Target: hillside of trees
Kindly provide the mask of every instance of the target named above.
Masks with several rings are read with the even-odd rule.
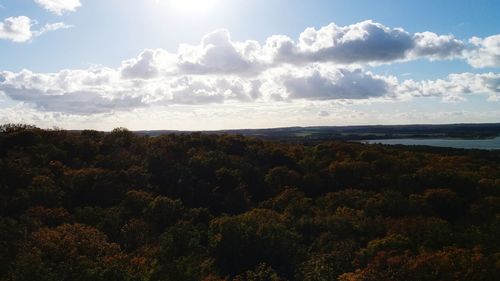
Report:
[[[500,123],[481,123],[473,124],[455,124],[433,125],[375,125],[353,126],[324,126],[302,127],[290,127],[259,129],[243,129],[231,130],[205,131],[205,133],[216,134],[234,134],[252,137],[257,137],[270,140],[278,140],[281,142],[304,143],[316,143],[328,140],[350,141],[351,140],[372,140],[402,138],[440,138],[463,139],[481,139],[494,138],[500,136]],[[135,133],[152,136],[158,136],[164,134],[180,134],[191,133],[188,131],[142,130]]]
[[[289,281],[434,280],[497,280],[500,275],[500,151],[463,150],[419,147],[397,147],[328,141],[312,145],[284,143],[234,135],[180,134],[151,137],[136,134],[121,128],[108,133],[89,130],[74,132],[55,129],[43,130],[28,125],[2,125],[0,129],[0,281],[50,280],[211,281]]]

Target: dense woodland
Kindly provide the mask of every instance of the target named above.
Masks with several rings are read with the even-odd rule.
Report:
[[[303,280],[307,281],[334,280],[349,281],[372,280],[497,280],[500,275],[500,151],[463,150],[416,147],[369,145],[355,143],[327,142],[312,145],[290,144],[232,135],[207,135],[198,133],[152,137],[137,135],[125,129],[116,129],[109,133],[88,130],[79,132],[40,129],[24,125],[3,125],[0,129],[0,280],[63,280],[268,281]]]

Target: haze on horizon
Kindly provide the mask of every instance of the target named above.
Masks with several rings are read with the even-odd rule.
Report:
[[[376,1],[220,0],[0,0],[0,123],[29,123],[43,128],[90,129],[107,130],[117,127],[126,127],[133,130],[171,129],[180,130],[198,130],[333,125],[382,124],[491,123],[500,121],[500,1],[473,1]]]

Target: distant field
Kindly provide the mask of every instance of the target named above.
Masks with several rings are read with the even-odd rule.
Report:
[[[312,131],[305,131],[301,132],[295,133],[293,134],[297,137],[305,137],[313,135],[316,132]]]

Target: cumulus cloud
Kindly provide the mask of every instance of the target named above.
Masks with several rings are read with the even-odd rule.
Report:
[[[390,28],[378,23],[369,20],[347,26],[342,27],[332,23],[317,30],[313,28],[308,28],[299,36],[299,42],[297,46],[298,52],[297,56],[308,61],[331,61],[341,63],[384,62],[392,61],[405,58],[407,51],[411,49],[414,45],[412,37],[409,33],[400,28]]]
[[[149,88],[150,96],[148,100],[151,104],[161,104],[165,105],[182,104],[193,105],[216,104],[230,101],[245,102],[254,101],[258,95],[254,92],[258,91],[258,84],[251,80],[247,80],[235,77],[220,77],[212,76],[208,77],[196,76],[182,76],[177,78],[158,80],[152,84],[147,84],[145,88]]]
[[[288,94],[288,99],[328,100],[343,99],[366,99],[388,95],[393,91],[396,78],[377,76],[359,69],[333,68],[326,71],[321,71],[321,69],[313,69],[310,73],[296,77],[287,77],[283,79],[283,84]]]
[[[97,68],[86,70],[64,70],[57,73],[36,73],[26,70],[17,73],[9,72],[0,72],[0,91],[13,100],[25,102],[33,105],[41,110],[79,114],[91,114],[129,109],[153,105],[162,105],[185,104],[193,105],[223,103],[228,101],[247,102],[253,101],[259,97],[261,82],[257,80],[248,80],[237,77],[199,76],[179,76],[145,80],[124,79],[118,70],[106,68]]]
[[[33,25],[35,25],[35,21],[25,16],[21,16],[17,17],[10,17],[6,19],[2,22],[0,22],[0,39],[10,40],[17,43],[30,41],[33,37],[37,37],[42,35],[48,32],[63,29],[71,28],[72,26],[66,24],[61,22],[57,23],[47,24],[38,30],[32,30]]]
[[[217,30],[203,37],[200,45],[192,45],[182,44],[176,54],[170,53],[162,49],[150,50],[145,50],[137,57],[123,62],[121,68],[121,73],[124,78],[133,79],[150,79],[155,78],[161,75],[173,75],[192,74],[196,75],[219,74],[235,74],[242,75],[257,74],[258,70],[263,70],[259,55],[260,47],[258,43],[254,41],[240,42],[232,42],[228,30]]]
[[[474,67],[482,67],[498,60],[498,39],[493,37],[483,40],[475,38],[469,43],[456,39],[453,35],[440,35],[428,31],[411,34],[401,28],[391,28],[379,23],[369,20],[346,26],[339,26],[333,23],[318,29],[308,28],[303,31],[296,42],[288,36],[280,35],[269,36],[263,45],[251,40],[241,42],[233,41],[228,30],[217,30],[204,36],[198,45],[182,44],[176,53],[169,53],[164,50],[146,50],[136,58],[124,62],[122,66],[122,75],[127,78],[148,79],[167,74],[204,75],[226,75],[255,76],[271,68],[286,65],[306,65],[316,63],[334,63],[340,65],[367,64],[373,65],[418,59],[440,60],[447,59],[468,59]]]
[[[349,101],[406,99],[416,97],[439,97],[446,101],[460,101],[465,99],[467,95],[484,94],[493,102],[500,98],[500,74],[494,73],[476,74],[472,73],[452,74],[445,79],[422,81],[407,80],[401,81],[392,76],[377,75],[357,67],[341,67],[332,65],[317,64],[307,67],[289,67],[273,68],[256,77],[228,75],[186,75],[158,76],[153,79],[125,79],[120,69],[98,68],[83,70],[64,70],[57,73],[35,73],[25,70],[16,73],[10,72],[0,72],[0,92],[11,99],[32,105],[42,111],[69,113],[83,115],[129,110],[142,107],[178,105],[201,105],[230,103],[241,104],[305,101],[316,101],[320,102],[340,100]]]
[[[478,94],[487,94],[489,101],[498,101],[500,97],[500,73],[494,73],[490,72],[481,74],[471,73],[451,74],[445,79],[430,80],[424,81],[405,80],[399,85],[397,91],[399,95],[407,95],[417,97],[442,97],[444,101],[460,101],[465,100],[465,95]]]
[[[479,68],[484,67],[500,67],[500,35],[495,35],[482,39],[477,37],[473,37],[468,41],[476,47],[467,54],[468,63],[475,67]]]
[[[169,53],[164,50],[159,49],[153,50],[148,49],[143,51],[137,58],[130,59],[123,62],[120,69],[122,77],[128,79],[150,79],[158,77],[160,75],[167,75],[174,72],[175,64],[176,60],[175,56]]]
[[[219,74],[226,75],[230,74],[237,75],[256,75],[260,71],[264,69],[266,64],[263,60],[261,47],[257,41],[235,42],[231,41],[230,35],[227,30],[216,30],[203,37],[199,45],[192,45],[182,44],[179,48],[178,52],[174,54],[161,49],[153,50],[145,50],[136,58],[122,62],[121,72],[124,78],[135,79],[149,79],[158,77],[160,75],[181,75],[185,74],[200,75],[206,75]]]
[[[143,97],[135,94],[124,88],[116,87],[118,79],[116,71],[105,68],[100,69],[82,70],[66,70],[56,73],[45,74],[35,73],[25,70],[17,73],[5,72],[0,72],[0,91],[5,93],[9,97],[14,100],[24,102],[33,105],[40,110],[44,111],[59,112],[77,114],[92,114],[126,109],[130,109],[145,106],[142,102]]]
[[[36,3],[45,9],[55,14],[60,15],[61,15],[67,12],[72,12],[76,11],[76,9],[82,6],[80,0],[34,0]]]
[[[279,35],[271,36],[261,45],[255,41],[235,42],[227,30],[217,30],[204,36],[198,45],[181,45],[176,53],[160,49],[145,50],[136,57],[122,62],[118,68],[101,67],[77,70],[64,70],[54,73],[36,73],[26,70],[18,72],[0,71],[0,91],[4,97],[30,105],[41,111],[85,115],[128,110],[155,106],[225,104],[248,104],[318,102],[353,102],[410,99],[414,97],[439,97],[446,101],[460,101],[472,94],[484,94],[492,101],[498,100],[500,95],[500,73],[475,73],[450,74],[447,78],[426,81],[400,80],[392,76],[375,74],[365,70],[367,65],[423,58],[434,60],[459,58],[466,59],[475,67],[480,67],[498,64],[498,35],[483,39],[473,38],[468,44],[449,35],[440,35],[430,32],[411,34],[400,28],[390,28],[372,21],[366,21],[347,26],[338,26],[333,23],[320,29],[308,28],[299,37],[297,42],[286,36]],[[49,24],[37,30],[32,30],[33,21],[26,17],[6,19],[0,26],[0,38],[11,40],[26,41],[49,31],[70,27],[63,23]]]
[[[6,71],[0,72],[0,77],[1,85],[10,85],[19,88],[34,88],[49,91],[75,91],[88,88],[94,88],[99,87],[105,90],[110,90],[118,83],[119,79],[118,75],[114,69],[108,68],[91,68],[93,69],[79,70],[62,70],[56,73],[35,73],[28,70],[23,70],[17,73]]]
[[[313,28],[308,28],[300,35],[298,43],[285,36],[276,36],[268,39],[266,46],[278,62],[333,62],[343,64],[366,63],[382,63],[420,58],[437,59],[446,59],[460,56],[465,49],[465,43],[456,39],[451,35],[440,35],[430,32],[426,32],[411,34],[401,28],[392,28],[370,20],[346,26],[340,26],[332,23],[317,30]]]
[[[426,57],[432,60],[454,58],[461,57],[466,48],[466,44],[462,41],[456,39],[451,35],[438,35],[432,32],[423,32],[421,33],[415,33],[413,37],[414,45],[410,53],[410,57]]]
[[[32,23],[31,19],[25,16],[20,16],[18,17],[11,17],[7,18],[2,22],[0,22],[0,39],[4,39],[9,40],[15,42],[25,42],[31,39],[33,34],[32,35],[31,29]]]
[[[178,55],[178,65],[181,72],[197,74],[218,73],[227,74],[244,73],[255,72],[261,63],[260,52],[261,47],[258,42],[254,41],[238,42],[232,42],[228,30],[217,30],[208,34],[202,39],[201,44],[197,46],[185,45],[181,45]]]

